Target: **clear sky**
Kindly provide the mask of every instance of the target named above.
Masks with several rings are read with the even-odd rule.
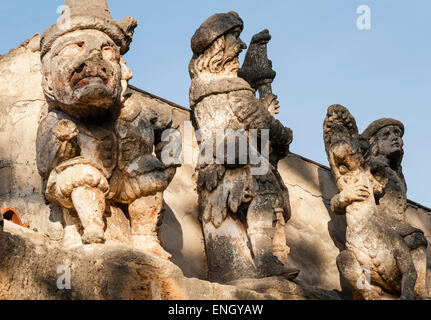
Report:
[[[155,1],[137,0],[110,0],[111,13],[117,20],[129,15],[136,17],[140,24],[136,31],[131,50],[125,57],[134,74],[131,84],[187,107],[190,81],[187,68],[191,57],[190,40],[197,27],[211,14],[236,10],[246,23],[242,37],[248,44],[253,34],[265,28],[269,29],[273,37],[269,47],[269,55],[278,74],[273,87],[274,93],[278,94],[281,106],[280,120],[294,131],[295,138],[291,148],[293,152],[327,165],[322,136],[322,123],[329,105],[337,103],[347,106],[356,118],[361,132],[374,120],[384,117],[392,117],[400,120],[406,125],[404,171],[408,185],[410,199],[431,207],[431,199],[428,187],[431,182],[431,170],[428,163],[431,158],[431,107],[431,0],[209,0],[159,0]],[[0,55],[5,53],[36,33],[41,32],[59,18],[55,9],[65,1],[58,0],[30,1],[26,0],[2,1],[0,17],[1,38],[0,45]],[[355,12],[360,5],[368,5],[371,9],[371,30],[359,30],[355,22],[360,15]]]

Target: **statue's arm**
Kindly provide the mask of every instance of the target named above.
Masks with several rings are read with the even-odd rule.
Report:
[[[39,126],[37,136],[37,165],[40,175],[45,178],[48,178],[52,170],[57,166],[63,162],[79,156],[79,150],[77,141],[77,137],[79,133],[77,127],[72,121],[66,120],[59,120],[54,114],[48,114],[48,116],[42,120]]]
[[[330,204],[331,210],[334,214],[339,215],[345,215],[346,213],[346,209],[349,204],[345,201],[343,199],[341,194],[339,193],[332,198]]]
[[[229,98],[230,106],[232,111],[238,119],[240,121],[245,124],[247,129],[256,129],[260,130],[265,129],[269,129],[269,137],[273,148],[275,152],[280,153],[280,155],[287,155],[289,151],[289,146],[293,139],[293,134],[291,129],[285,127],[281,122],[274,118],[272,114],[268,111],[268,107],[266,99],[260,100],[256,99],[252,92],[247,90],[246,90],[229,93]]]

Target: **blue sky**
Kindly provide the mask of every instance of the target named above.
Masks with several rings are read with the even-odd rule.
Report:
[[[131,50],[125,57],[134,74],[133,85],[188,107],[188,91],[190,83],[187,67],[191,57],[190,39],[197,27],[210,15],[218,12],[237,11],[245,21],[245,29],[242,35],[243,40],[248,43],[253,35],[267,27],[274,38],[269,46],[269,55],[278,74],[273,86],[274,93],[278,94],[281,106],[280,120],[294,131],[295,138],[291,148],[293,152],[327,165],[322,136],[322,125],[328,105],[338,103],[347,106],[355,117],[362,132],[370,122],[383,117],[391,117],[401,120],[406,125],[404,171],[408,183],[410,199],[431,207],[431,199],[428,187],[431,177],[428,161],[431,157],[430,103],[431,83],[431,1],[427,0],[206,0],[185,0],[181,1],[165,0],[152,1],[132,0],[109,0],[112,13],[117,20],[129,15],[136,17],[140,24],[136,31]],[[55,9],[65,1],[57,0],[32,1],[26,0],[2,1],[0,27],[3,32],[0,44],[0,54],[7,52],[35,33],[41,32],[59,18]],[[356,23],[358,16],[356,10],[359,5],[370,5],[372,22],[371,30],[358,30]]]

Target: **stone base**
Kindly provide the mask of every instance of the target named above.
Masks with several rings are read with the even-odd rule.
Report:
[[[277,278],[240,280],[229,285],[224,285],[196,279],[186,278],[178,267],[172,263],[135,250],[130,247],[113,243],[102,245],[83,246],[67,251],[61,248],[59,242],[55,242],[37,233],[5,221],[4,230],[0,234],[0,299],[13,300],[17,299],[32,300],[162,300],[266,300],[289,299],[301,300],[310,299],[339,299],[335,293],[318,289],[302,287],[292,282]],[[68,285],[67,276],[70,269],[70,289],[58,289]]]

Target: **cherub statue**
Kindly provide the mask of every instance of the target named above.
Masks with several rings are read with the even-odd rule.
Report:
[[[290,209],[286,198],[286,190],[282,190],[279,179],[274,172],[274,166],[268,163],[268,170],[260,174],[253,174],[254,165],[250,162],[246,152],[235,143],[234,157],[235,161],[231,162],[217,157],[220,142],[217,138],[220,132],[225,135],[221,142],[224,149],[232,147],[233,143],[244,140],[248,150],[253,144],[250,139],[252,130],[269,130],[269,139],[272,152],[279,155],[279,159],[287,155],[292,138],[292,131],[284,126],[268,111],[278,109],[277,97],[271,94],[262,99],[257,99],[254,90],[248,82],[238,76],[239,66],[239,53],[248,46],[239,38],[243,28],[243,22],[236,12],[216,14],[207,19],[196,32],[191,41],[193,56],[189,66],[192,82],[190,92],[190,102],[202,151],[198,172],[198,191],[208,260],[210,281],[227,282],[241,278],[252,278],[274,276],[283,276],[288,279],[294,279],[300,271],[285,266],[274,254],[273,242],[277,220],[287,221],[290,217]],[[261,154],[267,163],[270,155],[266,158]]]
[[[161,248],[157,233],[160,223],[163,198],[162,194],[175,174],[175,165],[161,163],[161,151],[165,142],[161,141],[162,132],[171,127],[172,121],[169,115],[145,105],[139,96],[128,90],[127,85],[132,76],[122,56],[128,51],[137,22],[134,18],[128,17],[117,23],[111,16],[106,0],[66,0],[66,8],[63,14],[63,24],[54,24],[43,33],[41,40],[41,57],[43,69],[43,88],[49,107],[49,114],[40,123],[37,140],[37,162],[40,175],[47,179],[46,197],[49,201],[62,207],[65,221],[65,246],[81,245],[81,235],[83,244],[103,243],[105,226],[104,214],[107,207],[113,206],[126,208],[131,225],[133,245],[138,248],[167,259],[171,256]],[[156,148],[157,157],[153,154]]]
[[[380,214],[374,195],[382,193],[388,181],[384,166],[370,165],[370,147],[367,140],[359,136],[355,120],[348,110],[344,106],[334,105],[329,108],[324,124],[324,140],[329,162],[338,188],[340,192],[331,201],[331,207],[334,212],[340,214],[346,213],[347,223],[346,244],[347,250],[341,252],[337,259],[337,264],[341,274],[353,288],[354,298],[371,300],[380,298],[384,291],[392,294],[399,295],[401,299],[415,299],[414,291],[417,274],[410,249],[397,230],[406,229],[420,231],[403,222],[389,223],[387,218]],[[368,280],[363,282],[364,276]]]

